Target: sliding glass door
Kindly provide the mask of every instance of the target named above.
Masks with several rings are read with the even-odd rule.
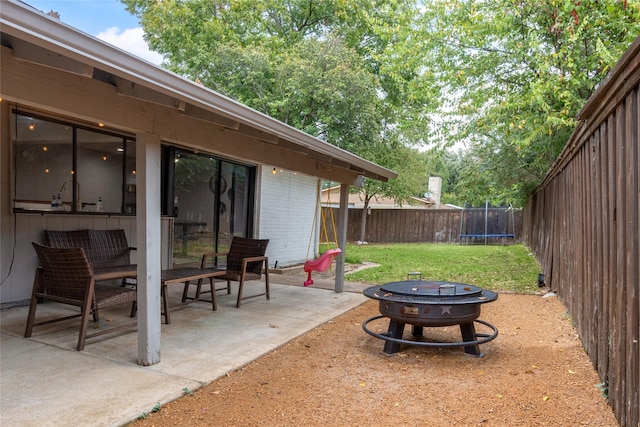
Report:
[[[233,236],[250,237],[253,217],[253,208],[255,168],[206,155],[192,153],[179,150],[171,150],[173,160],[168,169],[173,169],[173,202],[171,211],[175,217],[174,242],[174,265],[193,264],[199,262],[202,254],[212,252],[226,252]]]

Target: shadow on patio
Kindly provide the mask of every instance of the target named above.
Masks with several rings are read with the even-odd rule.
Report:
[[[333,293],[333,280],[318,278],[316,286],[307,288],[299,286],[303,281],[300,275],[272,274],[272,299],[257,298],[249,300],[239,309],[235,308],[237,283],[231,295],[219,292],[217,312],[212,311],[210,303],[197,302],[172,310],[170,325],[162,324],[161,362],[146,368],[137,364],[138,347],[136,329],[88,340],[84,352],[75,352],[79,323],[78,319],[35,328],[32,338],[23,339],[28,307],[18,307],[5,310],[1,313],[1,336],[0,425],[5,426],[83,425],[102,426],[118,426],[134,419],[156,404],[171,401],[188,391],[196,389],[242,366],[298,336],[360,304],[366,299],[359,291],[363,286],[345,283],[346,293]],[[116,310],[101,310],[100,322],[112,326],[118,322],[129,323],[133,320],[127,316],[130,308],[127,304]],[[41,319],[48,313],[69,308],[52,303],[39,305],[36,317]],[[182,284],[169,286],[171,301],[175,305],[181,298]],[[248,283],[244,293],[263,288],[262,284]]]

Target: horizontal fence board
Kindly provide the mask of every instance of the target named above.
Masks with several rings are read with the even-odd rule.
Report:
[[[472,238],[460,238],[461,228],[464,234],[473,234],[484,233],[485,221],[485,208],[472,210],[446,209],[372,209],[366,213],[366,229],[364,241],[371,243],[463,243],[484,244],[485,238],[481,236]],[[512,234],[516,237],[501,237],[487,238],[486,243],[491,244],[502,244],[518,242],[522,235],[523,211],[517,209],[512,212],[504,208],[489,208],[487,218],[489,234]],[[349,208],[348,213],[347,240],[353,242],[360,241],[361,220],[363,213],[362,209]],[[337,209],[323,207],[323,216],[328,236],[333,240],[334,230],[329,209],[333,209],[333,216],[337,217]]]

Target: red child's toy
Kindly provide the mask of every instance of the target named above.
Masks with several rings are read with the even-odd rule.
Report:
[[[341,249],[337,248],[328,250],[316,259],[306,261],[304,265],[304,271],[308,273],[308,279],[304,283],[304,287],[309,286],[314,283],[312,279],[312,271],[324,271],[328,270],[336,256],[341,253]]]

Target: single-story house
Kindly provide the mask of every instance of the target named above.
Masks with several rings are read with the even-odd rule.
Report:
[[[450,209],[451,205],[441,204],[441,198],[442,178],[438,176],[430,176],[428,183],[428,192],[424,194],[424,197],[410,197],[405,199],[401,205],[394,199],[390,197],[376,195],[368,201],[368,209]],[[322,189],[321,196],[321,203],[323,207],[331,207],[336,208],[340,206],[341,195],[340,186],[334,186]],[[348,196],[348,207],[354,209],[364,209],[365,197],[364,189],[357,192],[351,192]]]
[[[398,204],[394,198],[382,196],[374,196],[369,202],[368,208],[373,209],[428,209],[433,208],[433,201],[426,198],[411,197],[404,201],[402,205]],[[341,194],[341,186],[333,186],[333,187],[321,189],[321,203],[323,207],[331,207],[336,208],[340,206]],[[364,204],[365,196],[363,192],[358,192],[348,194],[348,207],[352,209],[364,209]]]
[[[0,190],[0,304],[23,304],[30,296],[37,260],[31,241],[42,242],[44,229],[124,229],[130,244],[137,247],[139,364],[148,365],[160,361],[160,275],[163,268],[197,260],[199,244],[209,250],[226,248],[232,235],[270,239],[267,254],[272,266],[304,261],[311,236],[317,242],[318,226],[314,224],[320,180],[339,182],[345,196],[349,187],[362,185],[363,177],[385,181],[396,177],[395,173],[291,127],[198,84],[149,63],[75,29],[16,0],[3,0],[0,10]],[[341,199],[340,244],[345,247],[347,198]],[[344,276],[344,255],[338,257],[336,291],[340,291]]]

